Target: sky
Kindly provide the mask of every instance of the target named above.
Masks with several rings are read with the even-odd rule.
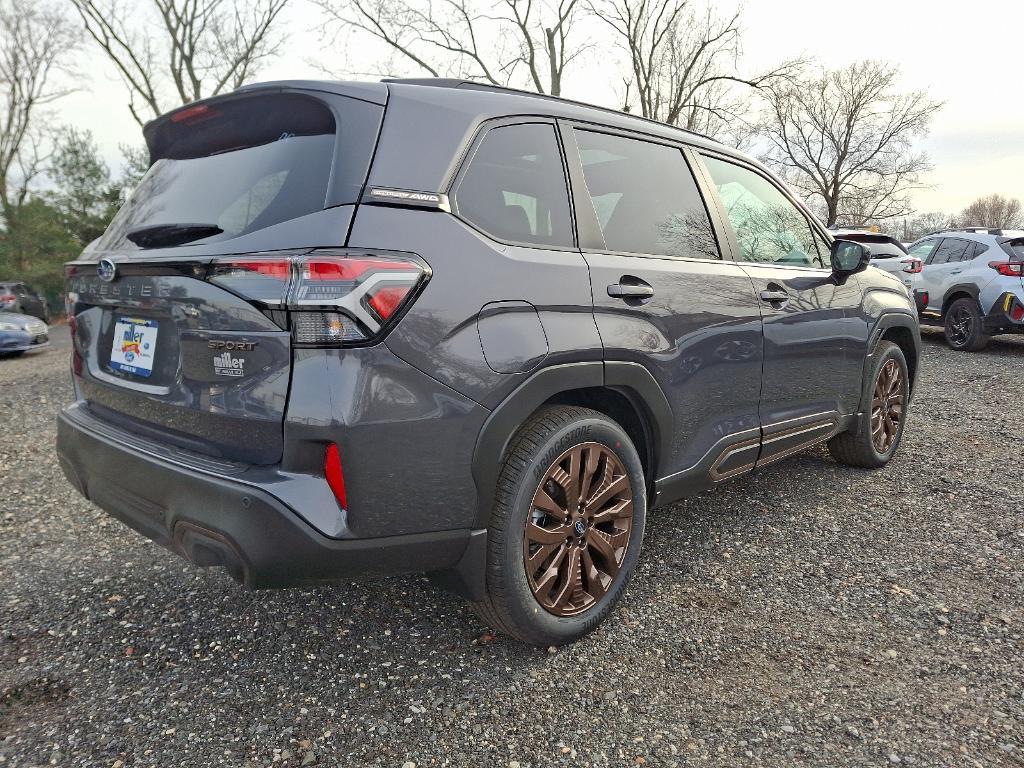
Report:
[[[743,7],[743,53],[740,72],[752,73],[796,56],[814,57],[830,67],[840,67],[859,59],[876,58],[899,64],[904,90],[926,89],[932,99],[945,103],[919,147],[928,153],[935,169],[924,178],[929,187],[913,193],[913,203],[918,212],[958,212],[980,195],[995,192],[1024,199],[1024,98],[1020,98],[1021,49],[1005,31],[1024,29],[1024,4],[997,0],[973,0],[970,4],[919,0],[859,0],[855,3],[807,2],[803,0],[749,0]],[[80,73],[79,90],[55,104],[53,120],[90,129],[111,167],[120,165],[119,144],[141,145],[141,132],[126,108],[126,89],[98,49],[86,43],[76,57]],[[353,36],[324,41],[320,11],[308,0],[292,0],[282,27],[288,39],[281,56],[263,68],[257,80],[324,76],[324,67],[356,79],[367,79],[356,65],[373,58],[374,49]],[[621,80],[617,70],[604,64],[615,51],[591,51],[568,76],[565,95],[578,100],[613,106],[621,103]],[[713,7],[724,15],[737,7],[734,2],[713,2]]]

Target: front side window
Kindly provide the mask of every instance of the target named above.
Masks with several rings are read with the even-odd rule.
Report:
[[[459,215],[486,233],[499,240],[549,247],[573,247],[573,240],[567,188],[560,151],[552,125],[539,123],[503,126],[491,129],[480,143],[454,193],[455,204]]]
[[[709,217],[686,159],[679,149],[646,141],[576,129],[575,135],[586,184],[608,250],[625,253],[717,259],[721,257]]]
[[[810,267],[823,267],[824,263],[816,247],[812,229],[803,213],[773,184],[761,175],[741,166],[705,155],[704,161],[718,190],[736,236],[740,251],[738,257],[740,261]]]

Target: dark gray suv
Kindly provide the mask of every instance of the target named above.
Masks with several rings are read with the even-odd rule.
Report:
[[[152,168],[100,240],[66,269],[76,399],[59,418],[58,454],[67,477],[86,497],[135,529],[201,566],[221,566],[249,587],[278,587],[394,572],[421,572],[469,599],[488,624],[533,644],[562,644],[583,636],[609,614],[637,564],[647,511],[826,441],[837,461],[863,467],[882,467],[899,447],[921,345],[915,307],[900,281],[867,266],[867,247],[833,239],[766,169],[716,142],[661,124],[576,103],[462,82],[438,80],[373,83],[282,82],[257,85],[178,109],[145,126]]]

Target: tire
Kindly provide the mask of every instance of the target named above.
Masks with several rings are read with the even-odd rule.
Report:
[[[986,347],[990,337],[984,332],[982,316],[977,301],[967,296],[954,301],[946,311],[943,319],[944,323],[944,334],[948,344],[952,349],[960,351],[980,351]]]
[[[903,352],[896,344],[882,340],[875,347],[875,362],[865,383],[864,399],[869,405],[850,429],[832,438],[828,443],[829,452],[837,462],[850,466],[866,468],[879,468],[888,463],[898,450],[905,426],[909,403],[910,385],[908,366]],[[881,380],[884,372],[894,372],[898,374],[900,384],[897,398],[882,398],[888,400],[888,408],[879,412],[879,391],[891,391]],[[888,439],[880,444],[875,428],[880,415],[883,429],[888,434],[888,425],[895,423],[895,430]],[[886,412],[890,417],[886,423]]]
[[[24,354],[24,350],[19,350],[17,351],[0,353],[0,359],[13,359],[21,356]]]
[[[640,554],[646,515],[646,486],[639,455],[621,426],[597,411],[573,406],[554,406],[541,408],[518,429],[511,441],[499,477],[488,533],[486,599],[472,604],[483,622],[524,642],[539,646],[559,646],[571,643],[592,631],[608,616],[623,593]],[[574,465],[581,468],[578,482],[590,487],[591,508],[573,507],[571,493],[549,476],[561,467],[566,487]],[[535,558],[532,575],[528,574],[527,557]],[[571,584],[567,574],[571,572],[577,575]],[[588,482],[588,468],[595,468]],[[543,545],[535,540],[543,533]]]

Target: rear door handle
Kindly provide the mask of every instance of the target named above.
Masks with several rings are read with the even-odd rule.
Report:
[[[775,304],[783,304],[789,301],[789,295],[785,291],[777,290],[762,290],[759,295],[762,300],[768,303]]]
[[[624,275],[618,283],[607,286],[607,295],[614,298],[635,299],[650,298],[654,296],[654,288],[646,282],[638,278],[628,275]]]

